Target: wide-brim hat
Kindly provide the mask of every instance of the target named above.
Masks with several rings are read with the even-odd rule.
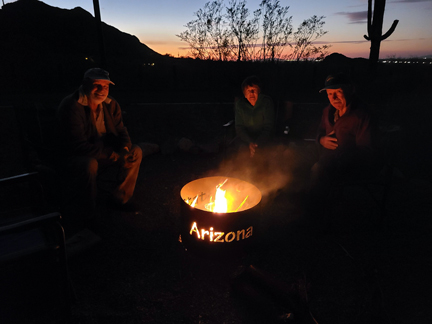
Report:
[[[349,78],[346,74],[342,73],[338,73],[340,74],[330,75],[328,76],[325,81],[325,87],[323,88],[319,91],[320,93],[328,89],[338,89],[344,86],[348,86],[352,84],[351,80]]]
[[[94,80],[106,80],[110,82],[111,84],[116,85],[110,79],[109,74],[108,72],[100,68],[92,68],[88,70],[87,70],[84,75],[84,78],[88,78]]]

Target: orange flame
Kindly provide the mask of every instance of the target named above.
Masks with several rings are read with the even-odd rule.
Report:
[[[221,182],[221,178],[217,177],[211,177],[214,178],[219,178],[211,181],[205,181],[198,180],[194,181],[183,188],[181,194],[182,198],[190,207],[215,213],[221,214],[242,212],[256,205],[261,199],[261,194],[257,188],[252,185],[243,182],[233,181],[226,185],[226,183],[232,178],[227,178]]]
[[[210,197],[210,202],[204,206],[206,209],[215,213],[226,213],[228,208],[228,202],[226,198],[225,197],[226,190],[222,190],[221,187],[226,183],[228,179],[227,178],[224,182],[216,186],[215,202],[212,202],[212,197]]]
[[[193,201],[191,205],[191,207],[195,207],[198,197],[198,194]]]
[[[215,201],[214,204],[213,212],[216,213],[226,213],[228,204],[227,200],[225,196],[226,190],[223,190],[219,188],[224,184],[221,185],[216,187]]]
[[[197,194],[192,202],[190,199],[191,198],[189,198],[185,200],[184,201],[189,205],[192,207],[195,207],[199,195]]]

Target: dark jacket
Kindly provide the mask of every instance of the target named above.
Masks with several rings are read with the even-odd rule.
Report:
[[[117,151],[126,146],[130,149],[132,145],[128,132],[123,123],[121,109],[118,103],[112,97],[108,97],[101,105],[104,113],[106,131],[106,135],[101,139],[96,128],[93,115],[90,107],[82,105],[78,102],[80,91],[76,92],[64,98],[59,107],[58,114],[60,130],[63,137],[63,152],[66,156],[86,156],[98,159],[108,159],[111,155],[113,151]]]
[[[335,123],[334,116],[336,110],[332,105],[328,105],[323,112],[317,135],[317,143],[319,143],[320,138],[328,134],[334,130],[338,146],[335,150],[329,150],[322,147],[322,156],[331,157],[345,160],[350,162],[357,160],[357,162],[371,163],[374,158],[376,142],[376,128],[370,113],[365,106],[356,100],[353,100],[344,115],[338,118]]]

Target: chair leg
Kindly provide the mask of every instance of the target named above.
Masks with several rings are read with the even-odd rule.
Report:
[[[72,300],[74,298],[76,299],[75,293],[71,279],[69,273],[66,250],[65,239],[65,235],[64,230],[60,223],[57,223],[56,229],[60,242],[59,250],[60,258],[60,268],[62,272],[62,287],[61,287],[63,303],[62,308],[60,312],[60,322],[65,322],[66,319],[70,317]]]

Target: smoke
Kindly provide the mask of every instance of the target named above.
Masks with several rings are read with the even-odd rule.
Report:
[[[248,151],[231,153],[220,165],[217,170],[213,170],[211,175],[222,175],[237,178],[251,183],[258,187],[262,194],[264,202],[269,202],[282,192],[299,192],[303,191],[307,188],[309,181],[308,177],[310,169],[313,163],[313,156],[308,148],[282,145],[271,146],[273,147],[261,148],[257,148],[257,152],[255,156],[251,158]]]

